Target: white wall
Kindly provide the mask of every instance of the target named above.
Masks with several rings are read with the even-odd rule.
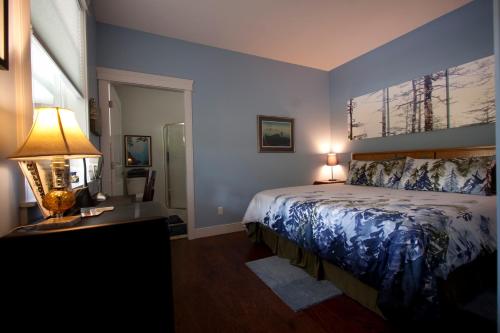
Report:
[[[28,131],[32,121],[31,98],[30,46],[30,0],[9,0],[9,71],[0,70],[0,235],[5,234],[19,223],[19,203],[24,193],[20,193],[21,185],[20,171],[16,163],[7,159],[7,156],[14,152],[17,146],[22,143]]]
[[[18,218],[19,191],[17,187],[19,174],[17,163],[7,160],[6,157],[14,151],[17,146],[16,111],[15,104],[15,83],[14,67],[7,71],[0,71],[0,125],[0,163],[0,235],[4,234],[17,224]]]
[[[183,93],[179,92],[147,88],[123,85],[114,85],[121,101],[122,115],[122,131],[124,135],[146,135],[152,137],[152,169],[157,171],[154,200],[159,202],[166,203],[165,172],[164,154],[163,133],[163,128],[165,124],[184,122],[184,100]],[[126,173],[128,168],[124,168]]]

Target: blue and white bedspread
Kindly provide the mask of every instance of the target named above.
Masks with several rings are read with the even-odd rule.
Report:
[[[262,191],[254,196],[245,214],[244,223],[255,222],[261,223],[279,234],[342,268],[379,291],[378,306],[388,318],[411,312],[411,317],[428,316],[429,312],[437,311],[439,304],[437,282],[439,278],[445,279],[456,268],[472,261],[480,255],[496,251],[496,197],[437,192],[425,192],[372,187],[335,184],[331,185],[291,187]]]

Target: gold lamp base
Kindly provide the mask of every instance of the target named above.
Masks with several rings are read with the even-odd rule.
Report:
[[[73,192],[64,188],[53,189],[44,196],[42,202],[44,207],[51,211],[54,217],[45,220],[35,225],[37,229],[41,230],[46,229],[50,229],[73,226],[81,220],[80,216],[63,216],[64,212],[75,204],[75,197]]]
[[[73,192],[66,189],[53,189],[46,194],[43,198],[42,203],[44,207],[51,211],[52,214],[56,216],[62,216],[63,213],[70,208],[75,204],[75,197]]]
[[[75,205],[75,196],[71,189],[66,186],[68,175],[68,164],[63,157],[56,156],[52,160],[51,164],[52,172],[53,187],[49,192],[45,194],[42,200],[42,205],[49,210],[54,218],[50,219],[51,222],[46,224],[54,224],[58,225],[62,224],[64,225],[68,223],[63,215],[65,211],[69,209]]]

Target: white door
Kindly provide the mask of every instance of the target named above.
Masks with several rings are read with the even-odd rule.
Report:
[[[101,150],[103,154],[102,183],[103,192],[108,195],[117,196],[124,194],[123,157],[123,139],[122,126],[121,103],[117,93],[110,81],[99,80],[99,105],[101,112],[102,127],[101,134]]]
[[[111,121],[110,125],[111,133],[111,171],[112,195],[117,196],[124,194],[124,165],[123,152],[124,150],[123,143],[124,145],[122,129],[122,108],[120,99],[112,83],[110,86],[110,117]]]

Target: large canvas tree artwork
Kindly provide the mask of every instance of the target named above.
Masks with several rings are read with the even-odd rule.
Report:
[[[494,123],[496,121],[495,112],[494,57],[490,56],[461,65],[436,72],[431,74],[354,98],[350,98],[347,102],[348,126],[348,139],[353,140],[432,131],[436,130],[480,124]]]

